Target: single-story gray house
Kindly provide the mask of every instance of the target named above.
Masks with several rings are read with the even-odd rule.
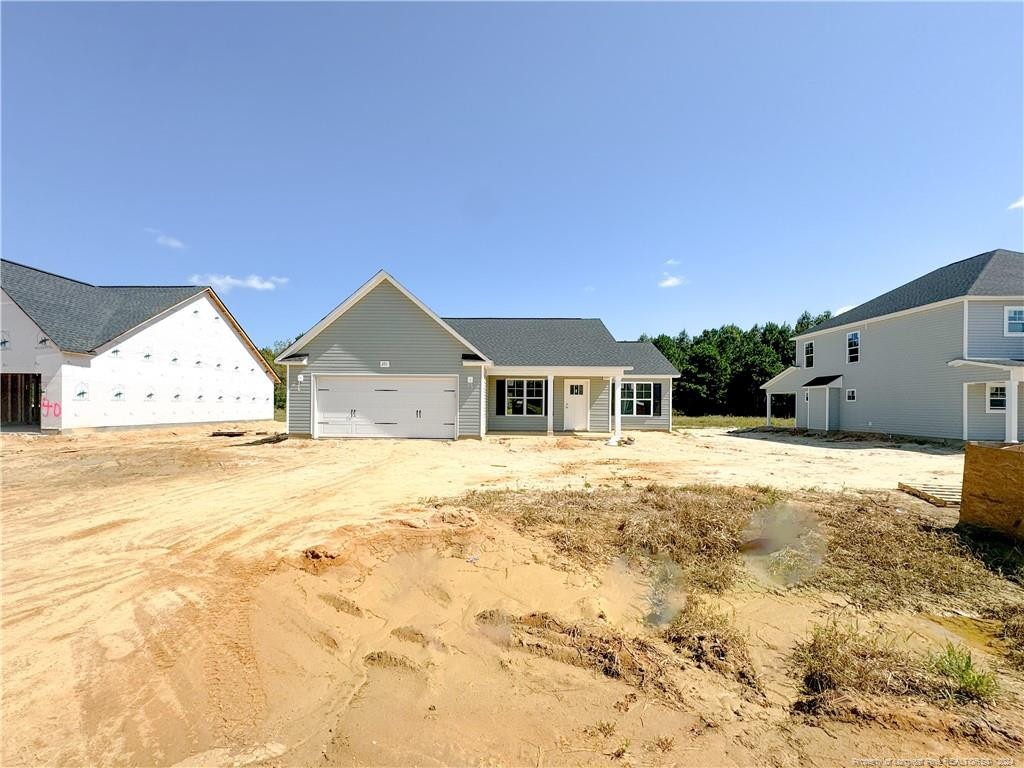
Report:
[[[385,271],[379,272],[279,355],[276,361],[287,368],[287,426],[289,434],[323,437],[376,437],[437,438],[482,437],[489,432],[609,432],[616,441],[624,430],[671,430],[671,383],[680,374],[650,342],[617,342],[598,318],[441,318]]]
[[[997,249],[942,267],[822,323],[795,337],[797,363],[761,386],[767,394],[767,418],[770,425],[772,394],[796,394],[796,426],[813,430],[839,430],[954,439],[1016,443],[1024,433],[1024,410],[1017,406],[1024,386],[1024,253]]]

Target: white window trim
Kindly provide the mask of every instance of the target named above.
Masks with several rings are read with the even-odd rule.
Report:
[[[539,399],[535,396],[527,397],[527,382],[538,382],[542,384],[542,394],[546,385],[546,379],[528,378],[505,378],[505,411],[504,416],[508,417],[511,416],[519,417],[523,416],[533,418],[546,417],[547,413],[547,407],[546,398],[543,393],[539,398],[541,402],[541,414],[526,413],[527,400],[534,400]],[[523,413],[508,413],[510,398],[508,392],[510,382],[523,382]]]
[[[814,341],[803,342],[804,367],[809,368],[813,367],[814,353]],[[807,362],[808,353],[807,349],[809,345],[811,348],[811,362],[809,365]]]
[[[854,387],[846,390],[846,402],[857,402],[857,391]],[[850,396],[852,393],[852,397]]]
[[[624,381],[620,383],[620,405],[627,400],[633,403],[632,407],[633,413],[627,414],[622,410],[621,415],[625,417],[655,418],[653,409],[654,395],[654,381]],[[650,402],[650,414],[636,414],[636,405],[637,401],[646,402]],[[641,385],[649,385],[651,393],[649,398],[640,398],[636,397],[637,387]],[[622,391],[627,384],[632,387],[632,396],[627,398]]]
[[[1003,408],[991,408],[991,392],[994,387],[999,387],[1004,389],[1004,403],[1008,397],[1008,390],[1009,386],[1007,382],[986,382],[985,403],[985,412],[988,414],[1005,414],[1007,409],[1005,404]]]
[[[846,364],[855,364],[860,363],[862,347],[862,341],[861,332],[858,330],[847,332],[846,337],[846,348],[845,352],[846,356]],[[850,337],[856,334],[858,338],[857,351],[857,360],[851,361],[850,358],[850,345],[849,347]]]
[[[1003,333],[1004,337],[1015,337],[1024,336],[1024,332],[1013,332],[1009,331],[1009,317],[1011,312],[1016,311],[1024,311],[1024,306],[1004,306],[1004,312]]]

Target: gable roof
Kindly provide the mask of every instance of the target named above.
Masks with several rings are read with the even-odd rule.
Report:
[[[375,288],[385,281],[389,283],[444,329],[474,353],[484,356],[473,344],[461,335],[394,278],[384,270],[379,270],[376,274],[317,323],[278,355],[275,361],[280,364],[289,362],[289,358],[295,358],[297,352]]]
[[[497,365],[514,366],[587,366],[620,367],[624,365],[618,345],[601,320],[592,318],[444,318],[446,322],[484,351],[487,357]]]
[[[228,318],[269,374],[277,381],[277,376],[233,317],[209,286],[98,286],[75,280],[4,259],[0,261],[0,286],[61,351],[90,355],[102,346],[188,299],[207,292]]]
[[[679,376],[680,374],[651,341],[618,341],[620,352],[624,357],[625,363],[632,366],[633,370],[629,375],[658,375]]]
[[[1024,253],[1002,249],[998,249],[944,266],[821,323],[800,334],[795,338],[955,298],[973,296],[978,297],[993,296],[1024,295]]]

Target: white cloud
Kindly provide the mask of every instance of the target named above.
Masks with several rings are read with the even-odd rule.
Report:
[[[594,292],[595,290],[595,286],[593,285],[587,285],[583,287],[584,292]]]
[[[268,291],[273,290],[288,283],[289,279],[285,277],[271,276],[266,278],[253,274],[246,277],[236,277],[229,275],[205,274],[194,274],[189,277],[190,284],[203,285],[209,285],[219,292],[225,293],[234,288],[246,288],[259,291]]]
[[[678,265],[680,264],[679,260],[678,260],[674,258],[669,258],[663,263],[667,266],[673,266]]]
[[[667,288],[679,286],[686,282],[686,278],[681,276],[672,275],[667,272],[663,272],[663,278],[658,282],[658,286],[662,288]]]
[[[846,312],[852,309],[856,305],[844,305],[834,310],[833,315],[838,315]]]
[[[171,249],[178,250],[186,248],[185,243],[178,238],[167,234],[158,229],[146,227],[145,231],[151,234],[155,235],[155,242],[159,245]]]
[[[1024,209],[1024,196],[1023,196],[1013,203],[1008,207],[1008,210],[1017,209]]]

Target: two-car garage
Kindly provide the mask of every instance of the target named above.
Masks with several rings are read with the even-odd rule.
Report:
[[[312,383],[313,437],[389,437],[454,439],[456,435],[457,393],[457,378],[453,376],[354,376],[314,375]]]

